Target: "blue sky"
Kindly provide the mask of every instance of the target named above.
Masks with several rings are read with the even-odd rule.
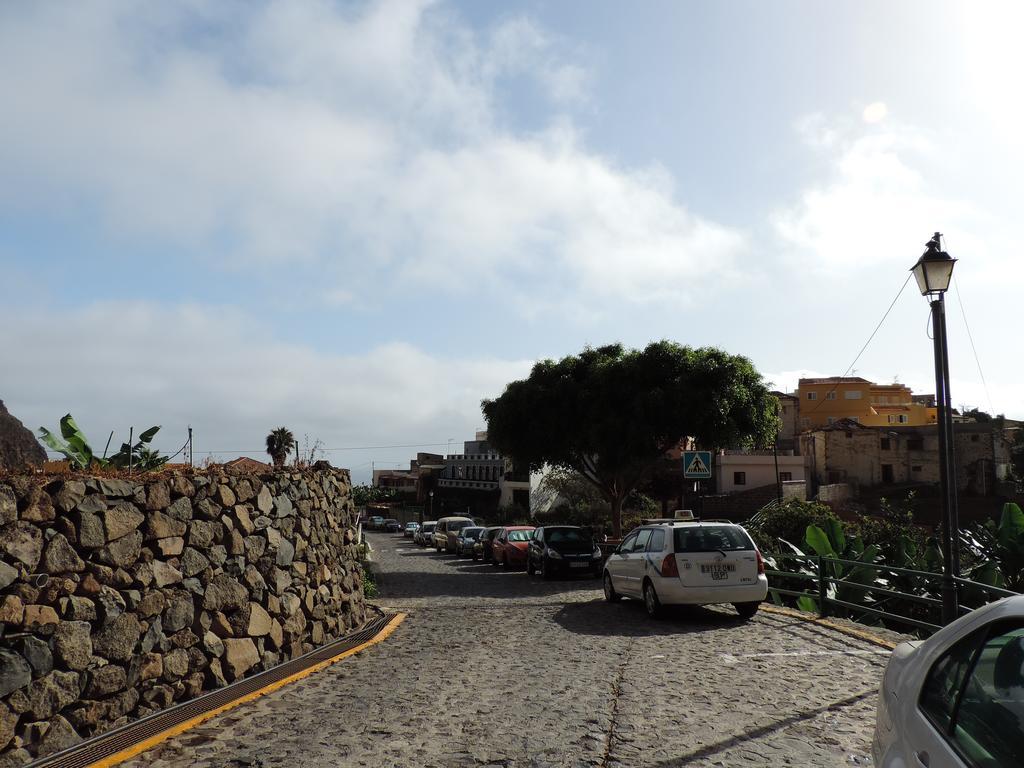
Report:
[[[176,450],[189,422],[197,429],[197,456],[258,455],[265,433],[281,424],[330,448],[460,442],[482,425],[478,402],[527,372],[532,361],[615,340],[637,347],[660,337],[745,354],[777,387],[792,387],[800,373],[843,374],[893,299],[933,230],[944,231],[987,386],[981,381],[956,294],[949,295],[953,402],[1024,417],[1012,318],[1023,276],[1011,227],[1021,200],[1023,110],[1016,97],[1023,61],[1014,37],[1024,14],[1011,3],[696,3],[530,2],[186,2],[175,3],[6,4],[0,10],[0,262],[1,351],[0,398],[30,427],[51,426],[70,409],[90,435],[162,423],[161,448]],[[855,369],[859,375],[933,391],[927,305],[910,284]],[[329,458],[365,480],[371,463],[404,463],[414,449],[331,451]]]

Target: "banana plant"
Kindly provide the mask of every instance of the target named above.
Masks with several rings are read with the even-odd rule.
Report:
[[[159,468],[167,462],[169,457],[162,457],[148,445],[161,427],[155,426],[141,433],[136,444],[123,443],[119,452],[110,457],[96,455],[85,436],[69,412],[60,421],[61,438],[43,427],[39,428],[40,440],[51,449],[65,456],[74,470],[88,470],[94,468],[129,468],[147,471]]]
[[[106,459],[95,455],[85,436],[81,431],[69,413],[60,420],[60,431],[62,439],[43,427],[39,428],[41,441],[53,450],[65,456],[73,469],[86,470],[94,466],[107,467],[110,462]]]
[[[150,448],[149,444],[161,427],[153,426],[139,435],[138,442],[133,445],[129,443],[123,443],[119,451],[110,458],[110,465],[119,468],[131,468],[146,471],[158,468],[167,462],[169,457],[160,457],[157,452]]]
[[[824,527],[812,524],[808,526],[805,536],[805,544],[820,557],[857,561],[872,564],[879,560],[880,548],[874,544],[866,546],[860,536],[846,537],[840,520],[830,519],[823,522]],[[835,562],[830,564],[834,567],[833,576],[837,578],[847,578],[851,580],[861,582],[865,574],[873,573],[874,569]],[[849,578],[855,574],[857,578]]]
[[[969,531],[973,552],[980,562],[969,574],[969,579],[994,586],[1000,586],[1016,591],[1024,590],[1024,511],[1015,503],[1005,503],[998,524],[992,521],[976,526]]]

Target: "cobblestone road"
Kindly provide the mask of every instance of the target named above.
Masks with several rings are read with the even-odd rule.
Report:
[[[504,766],[508,768],[555,766],[839,766],[868,765],[876,689],[887,657],[877,646],[795,618],[761,612],[749,623],[740,623],[730,609],[692,609],[652,623],[638,602],[603,603],[597,579],[550,582],[417,548],[401,537],[370,535],[381,569],[382,607],[410,614],[391,638],[320,673],[240,707],[139,756],[130,766]]]

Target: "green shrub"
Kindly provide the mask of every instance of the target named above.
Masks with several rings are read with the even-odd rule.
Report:
[[[802,549],[808,526],[826,527],[830,522],[838,519],[832,509],[825,503],[790,499],[780,504],[773,504],[761,510],[745,523],[745,527],[763,552],[776,552],[780,550],[780,540]]]

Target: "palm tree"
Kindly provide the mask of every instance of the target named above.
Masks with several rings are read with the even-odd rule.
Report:
[[[266,438],[266,444],[267,452],[272,458],[275,467],[283,467],[288,454],[296,444],[294,436],[286,427],[279,427],[271,432]]]

